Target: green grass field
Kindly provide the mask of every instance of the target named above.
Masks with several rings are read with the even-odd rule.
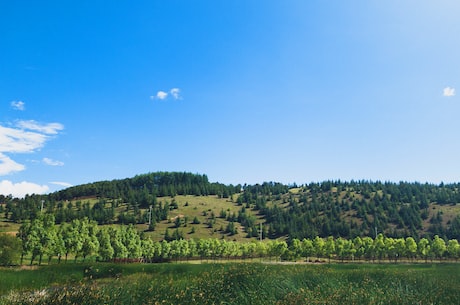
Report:
[[[253,263],[180,264],[134,264],[126,265],[104,264],[68,264],[45,266],[34,270],[12,269],[0,269],[0,304],[194,304],[400,304],[457,304],[460,299],[460,264],[368,264],[288,265]]]

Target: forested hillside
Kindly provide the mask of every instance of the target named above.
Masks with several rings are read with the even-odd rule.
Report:
[[[260,192],[255,196],[247,191],[243,194],[243,201],[250,202],[265,215],[269,228],[270,236],[287,235],[291,238],[297,238],[321,236],[351,237],[360,236],[375,236],[379,233],[394,237],[414,236],[418,237],[439,235],[448,238],[460,238],[460,197],[458,184],[438,185],[411,183],[386,183],[362,181],[358,182],[328,182],[314,183],[292,190],[287,194],[268,195]]]
[[[412,236],[416,238],[440,236],[446,239],[460,239],[460,184],[433,184],[356,181],[347,182],[337,181],[328,181],[299,186],[268,182],[262,184],[237,186],[209,182],[207,176],[188,173],[159,172],[140,175],[127,179],[97,182],[73,187],[46,195],[31,195],[22,199],[0,196],[0,217],[13,224],[35,219],[42,209],[43,213],[53,214],[58,224],[86,217],[100,224],[135,224],[148,226],[147,231],[156,232],[165,239],[185,238],[183,231],[186,226],[191,235],[198,228],[206,227],[214,233],[230,237],[236,234],[243,234],[245,238],[259,238],[261,227],[263,237],[274,238],[285,237],[289,240],[330,236],[348,238],[369,236],[374,237],[381,232],[390,237],[403,237]],[[172,237],[163,228],[176,229]],[[162,232],[158,232],[161,223]],[[204,198],[210,198],[206,203]]]

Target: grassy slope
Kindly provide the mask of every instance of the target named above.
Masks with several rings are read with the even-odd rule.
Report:
[[[223,238],[228,240],[243,241],[249,241],[254,239],[247,238],[243,228],[240,224],[236,224],[239,232],[235,235],[230,235],[220,231],[221,227],[225,230],[229,222],[226,219],[220,218],[221,210],[238,215],[238,211],[243,208],[227,198],[219,198],[216,196],[196,196],[186,195],[188,196],[162,197],[157,200],[163,204],[167,203],[171,203],[173,199],[177,202],[178,208],[170,211],[168,220],[158,222],[154,231],[145,233],[155,240],[163,240],[166,229],[168,229],[171,235],[176,228],[174,222],[175,217],[187,218],[187,226],[182,225],[177,229],[182,232],[185,238],[192,238],[196,239],[205,238]],[[20,225],[5,221],[4,212],[0,216],[0,232],[4,232],[14,234],[18,231]],[[211,217],[211,213],[214,213],[216,221],[212,229],[208,227],[207,220]],[[92,207],[97,201],[97,199],[91,198],[86,198],[81,200],[82,204],[89,202]],[[126,211],[126,205],[122,204],[116,209],[116,213],[120,213]],[[265,221],[254,211],[247,209],[247,213],[252,214],[263,222]],[[141,231],[147,230],[148,224],[140,224],[136,227]],[[198,218],[201,224],[192,224],[194,217]],[[142,214],[148,211],[145,209],[141,209]],[[194,227],[195,233],[190,233]],[[74,208],[75,210],[75,201],[73,201]]]
[[[220,231],[221,226],[224,230],[229,222],[225,219],[219,217],[221,210],[237,215],[241,207],[234,203],[229,199],[221,199],[216,196],[187,196],[175,196],[174,198],[178,205],[178,209],[171,210],[169,214],[169,220],[162,221],[157,224],[154,232],[146,233],[156,240],[161,240],[167,228],[171,234],[175,229],[174,218],[179,217],[185,219],[187,216],[187,226],[182,225],[178,230],[184,232],[184,237],[197,239],[202,238],[224,238],[228,240],[245,241],[252,240],[247,238],[243,228],[238,224],[238,234],[231,236]],[[216,222],[213,228],[208,228],[207,221],[211,216],[213,212],[216,218]],[[171,202],[172,197],[158,198],[162,203]],[[198,224],[191,224],[195,216],[202,223]],[[147,229],[148,225],[138,225],[139,229],[143,230]],[[247,210],[247,212],[252,214],[260,218],[254,211]],[[192,228],[195,228],[195,233],[191,233]]]
[[[170,219],[157,223],[155,231],[146,233],[155,240],[162,240],[166,229],[172,234],[175,229],[174,221],[175,217],[188,217],[187,226],[182,225],[179,229],[183,234],[185,238],[224,238],[228,240],[249,241],[252,239],[247,238],[243,227],[237,224],[238,230],[238,234],[231,236],[220,231],[221,228],[225,229],[228,224],[228,221],[219,217],[221,210],[231,213],[237,213],[242,208],[227,198],[219,198],[216,196],[175,196],[174,199],[178,204],[178,209],[171,210],[169,214]],[[454,205],[440,205],[432,203],[428,209],[429,217],[423,223],[423,231],[426,231],[430,225],[429,220],[441,210],[442,213],[444,227],[456,216],[460,214],[460,204]],[[287,200],[290,196],[297,197],[301,195],[303,191],[301,187],[290,190],[288,194],[283,195],[280,200],[266,203],[270,206],[276,204],[283,207],[288,208]],[[5,221],[4,213],[0,213],[0,232],[4,232],[14,234],[18,229],[20,225]],[[356,211],[351,210],[342,213],[342,217],[348,220],[352,220],[359,224],[362,220],[356,217]],[[213,228],[208,228],[207,221],[213,212],[217,220]],[[83,203],[89,202],[91,206],[98,201],[92,197],[79,200]],[[263,217],[250,209],[246,209],[247,213],[252,214],[258,218],[258,221],[264,222]],[[174,198],[168,197],[157,198],[162,203],[171,202]],[[119,213],[126,210],[126,205],[122,205],[115,211]],[[338,196],[340,202],[345,197],[346,192],[341,192]],[[197,217],[201,223],[192,225],[193,217]],[[146,230],[148,226],[143,224],[137,226],[139,230]],[[360,194],[353,193],[351,194],[357,200],[362,199]],[[195,233],[190,233],[194,227]],[[233,197],[236,201],[237,194]],[[369,219],[373,218],[370,214]],[[75,209],[75,200],[73,203]]]
[[[442,224],[445,228],[457,215],[460,215],[460,202],[455,205],[440,205],[436,203],[430,203],[428,210],[428,216],[426,220],[422,221],[422,225],[423,227],[422,232],[427,232],[431,224],[430,219],[436,215],[440,211],[442,215]],[[352,220],[359,225],[362,223],[362,220],[356,216],[356,210],[352,209],[349,211],[342,212],[341,217],[347,220],[347,221]],[[304,194],[301,188],[290,189],[289,194],[295,197],[299,196]],[[341,202],[346,196],[346,191],[343,191],[338,194],[338,202]],[[362,200],[362,195],[354,192],[350,192],[352,197],[357,200]],[[338,189],[334,187],[332,190],[332,193],[336,193]],[[372,221],[373,217],[372,215],[368,215],[368,218]],[[275,203],[283,205],[282,201],[278,201]],[[390,228],[395,225],[390,224]],[[286,207],[289,205],[285,204],[284,205]],[[284,195],[284,197],[288,196],[288,195]]]

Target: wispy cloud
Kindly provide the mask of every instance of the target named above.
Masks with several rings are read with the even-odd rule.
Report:
[[[12,101],[11,103],[11,107],[16,110],[24,111],[25,109],[25,103],[22,101]]]
[[[64,187],[72,187],[73,185],[69,183],[65,182],[62,182],[56,181],[54,182],[49,182],[52,184]]]
[[[19,121],[14,127],[7,127],[0,125],[0,175],[5,175],[24,170],[25,166],[16,162],[9,157],[8,154],[21,153],[31,153],[35,152],[44,146],[44,144],[60,131],[63,130],[64,126],[58,123],[49,123],[43,124],[33,121]]]
[[[181,92],[180,88],[173,88],[168,91],[161,91],[163,90],[158,91],[155,95],[150,96],[150,99],[153,100],[166,100],[170,96],[175,100],[177,100],[182,99],[180,93]]]
[[[48,158],[44,157],[46,158],[43,158],[42,160],[46,165],[55,166],[63,166],[64,164],[63,162],[55,160]]]
[[[170,92],[174,99],[181,99],[180,93],[180,89],[178,88],[172,88],[170,91]]]
[[[0,153],[0,176],[6,175],[15,172],[23,171],[25,168],[25,166],[14,161],[10,158],[4,154]]]
[[[33,120],[30,120],[26,121],[21,121],[18,123],[18,127],[25,129],[36,131],[41,133],[50,134],[56,134],[60,131],[64,129],[63,125],[59,123],[53,123],[41,124]]]
[[[8,180],[0,181],[0,186],[1,194],[6,195],[11,195],[14,197],[23,198],[27,194],[43,194],[49,192],[49,187],[45,185],[41,185],[29,182],[24,181],[19,183],[14,183]]]
[[[455,96],[455,88],[449,87],[447,87],[443,89],[443,96],[446,97],[450,97]]]
[[[12,128],[0,126],[0,153],[27,153],[32,152],[42,147],[46,141],[48,137],[41,133],[27,131],[22,129]]]

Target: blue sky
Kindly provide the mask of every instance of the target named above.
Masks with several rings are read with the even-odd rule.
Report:
[[[300,184],[331,179],[351,180],[412,181],[437,183],[460,181],[460,101],[455,88],[460,88],[460,2],[454,0],[432,1],[371,1],[367,0],[333,1],[274,0],[120,1],[97,1],[0,1],[0,194],[48,193],[68,186],[103,180],[119,179],[153,171],[184,171],[208,175],[211,181],[238,184],[271,181]]]

